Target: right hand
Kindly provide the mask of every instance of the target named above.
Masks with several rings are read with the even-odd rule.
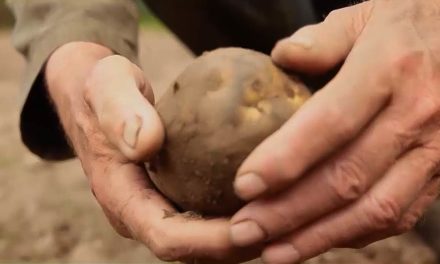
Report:
[[[164,129],[159,117],[154,108],[154,98],[152,90],[140,69],[124,57],[113,55],[109,49],[93,43],[75,42],[64,45],[54,52],[48,61],[45,74],[49,94],[55,104],[62,124],[71,144],[80,160],[93,192],[106,215],[113,226],[122,236],[138,240],[143,243],[159,258],[166,261],[178,261],[192,262],[196,260],[211,263],[222,261],[229,263],[250,259],[258,255],[260,249],[246,250],[233,248],[229,238],[229,223],[227,219],[196,220],[186,218],[178,214],[169,202],[156,191],[149,179],[143,163],[160,148],[164,139]]]

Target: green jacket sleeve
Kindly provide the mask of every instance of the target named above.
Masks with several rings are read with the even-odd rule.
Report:
[[[43,72],[45,63],[52,52],[64,44],[75,41],[84,41],[97,43],[105,46],[137,63],[138,13],[135,1],[127,0],[7,0],[8,5],[14,13],[16,20],[13,36],[14,46],[27,58],[27,67],[24,78],[22,104],[20,119],[20,127],[22,140],[31,151],[44,159],[53,160],[62,160],[75,156],[65,137],[59,121],[46,92]]]

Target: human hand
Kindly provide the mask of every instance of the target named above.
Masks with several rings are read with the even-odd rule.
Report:
[[[182,260],[188,263],[197,260],[200,264],[207,259],[211,264],[223,261],[230,263],[253,257],[256,253],[246,251],[238,253],[231,244],[228,234],[229,222],[225,219],[214,219],[208,220],[187,218],[177,213],[170,203],[156,191],[149,179],[143,163],[160,148],[164,137],[164,130],[159,117],[154,108],[154,99],[152,89],[139,68],[128,60],[120,56],[113,55],[111,51],[97,44],[76,42],[67,44],[57,50],[48,61],[45,72],[49,93],[57,108],[60,119],[68,137],[81,162],[95,196],[114,228],[123,236],[136,239],[143,243],[160,259],[168,261]]]
[[[263,241],[270,242],[262,254],[265,263],[298,263],[336,247],[360,247],[375,241],[410,230],[439,193],[440,133],[440,0],[372,0],[333,12],[323,23],[303,28],[289,38],[279,42],[272,52],[273,59],[281,66],[310,74],[321,74],[343,63],[342,68],[333,80],[317,93],[278,131],[259,146],[240,167],[235,184],[237,195],[252,202],[235,215],[232,220],[231,236],[234,244],[244,246]]]

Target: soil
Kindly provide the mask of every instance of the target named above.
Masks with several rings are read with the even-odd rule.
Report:
[[[33,262],[118,263],[160,263],[141,244],[121,238],[112,230],[90,192],[78,162],[74,160],[60,163],[47,163],[30,154],[21,143],[17,127],[20,77],[24,64],[19,55],[15,53],[10,43],[9,32],[4,31],[0,33],[0,136],[0,223],[0,262]],[[413,233],[377,243],[363,250],[345,250],[331,252],[309,262],[311,264],[435,264],[433,254]],[[192,59],[191,54],[178,43],[173,36],[163,31],[155,30],[144,30],[141,35],[141,49],[142,64],[159,97],[162,92]]]

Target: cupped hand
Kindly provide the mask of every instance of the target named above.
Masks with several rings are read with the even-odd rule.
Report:
[[[296,263],[310,258],[336,247],[360,247],[372,242],[410,230],[439,194],[440,180],[438,176],[440,161],[440,0],[371,0],[333,12],[320,24],[305,27],[277,44],[272,53],[273,60],[283,67],[309,74],[322,74],[342,64],[340,71],[323,89],[318,92],[278,131],[257,147],[240,168],[235,183],[236,192],[241,197],[251,202],[232,218],[231,237],[235,245],[244,246],[263,241],[268,242],[262,258],[268,263]]]
[[[225,219],[217,219],[205,220],[186,217],[177,213],[171,204],[156,191],[149,179],[143,163],[160,148],[164,138],[164,130],[159,117],[154,108],[154,99],[151,87],[138,67],[125,58],[115,55],[105,47],[91,43],[76,42],[67,44],[58,49],[50,58],[47,64],[45,74],[49,93],[57,109],[61,122],[70,141],[81,162],[95,196],[112,225],[121,235],[141,241],[160,259],[168,261],[203,262],[214,263],[221,262],[232,263],[251,258],[258,253],[245,250],[238,252],[229,240],[229,222]]]

